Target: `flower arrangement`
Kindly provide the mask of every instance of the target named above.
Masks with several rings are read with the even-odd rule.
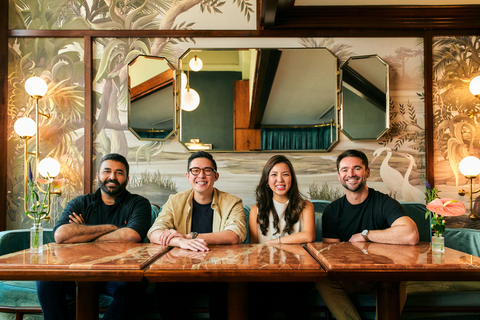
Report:
[[[33,174],[31,166],[31,161],[28,164],[28,171],[27,190],[25,197],[25,214],[32,219],[34,224],[31,242],[31,246],[33,249],[37,249],[41,246],[39,225],[41,220],[50,221],[50,202],[51,186],[58,188],[64,185],[65,179],[53,180],[53,178],[43,179],[36,178],[34,182]],[[43,200],[41,202],[36,183],[37,182],[47,186]]]
[[[447,198],[440,198],[438,195],[439,190],[436,188],[432,188],[428,182],[422,174],[422,177],[425,182],[425,199],[427,203],[427,209],[425,219],[430,215],[432,220],[431,228],[437,238],[444,233],[445,229],[445,223],[444,216],[458,216],[462,215],[466,213],[466,208],[463,203],[453,199]]]

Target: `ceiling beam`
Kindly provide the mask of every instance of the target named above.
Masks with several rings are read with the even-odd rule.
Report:
[[[274,24],[269,21],[268,29],[335,29],[339,28],[350,29],[410,29],[429,28],[440,29],[479,28],[480,5],[451,5],[447,6],[293,6],[287,9],[276,11]]]
[[[265,111],[272,86],[278,66],[281,54],[281,51],[274,49],[259,49],[258,52],[257,62],[255,74],[254,85],[252,96],[252,102],[249,125],[249,129],[260,129],[262,119]]]

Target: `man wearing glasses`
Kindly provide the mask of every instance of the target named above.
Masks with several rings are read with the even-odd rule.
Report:
[[[216,163],[211,155],[203,151],[199,151],[189,156],[186,177],[193,188],[170,196],[149,231],[148,236],[151,242],[163,245],[175,246],[188,250],[204,252],[209,250],[208,245],[217,244],[235,244],[243,242],[246,237],[246,223],[244,217],[244,209],[241,199],[214,188],[214,184],[219,178]],[[195,295],[200,292],[208,294],[210,319],[217,319],[222,320],[227,318],[227,287],[225,283],[217,282],[198,283],[193,286],[189,283],[161,283],[157,284],[155,291],[160,302],[159,311],[162,319],[186,319],[185,301],[188,300],[188,295]],[[186,250],[184,254],[197,254]]]
[[[243,242],[246,236],[246,226],[243,205],[241,199],[214,188],[214,184],[219,178],[216,163],[211,154],[203,151],[199,151],[189,156],[186,177],[193,189],[187,190],[170,196],[149,231],[148,236],[151,242],[163,245],[175,246],[194,251],[208,251],[208,244],[235,244]]]

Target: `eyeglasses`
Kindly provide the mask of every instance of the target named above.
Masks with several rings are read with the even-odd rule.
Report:
[[[189,171],[192,175],[197,176],[199,175],[201,171],[207,176],[213,175],[211,174],[217,171],[210,167],[206,167],[202,169],[197,167],[192,167],[194,168],[190,168]]]

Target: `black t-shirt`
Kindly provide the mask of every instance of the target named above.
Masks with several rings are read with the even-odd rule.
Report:
[[[369,193],[365,201],[357,205],[353,205],[349,203],[345,196],[338,199],[326,207],[322,219],[322,237],[327,238],[340,239],[340,241],[349,241],[352,235],[361,232],[366,229],[369,230],[383,230],[389,228],[396,219],[407,215],[399,202],[385,194],[369,188]]]
[[[199,204],[193,199],[192,221],[191,230],[192,232],[203,233],[211,233],[213,230],[213,214],[214,212],[211,206],[211,203],[207,204]]]

